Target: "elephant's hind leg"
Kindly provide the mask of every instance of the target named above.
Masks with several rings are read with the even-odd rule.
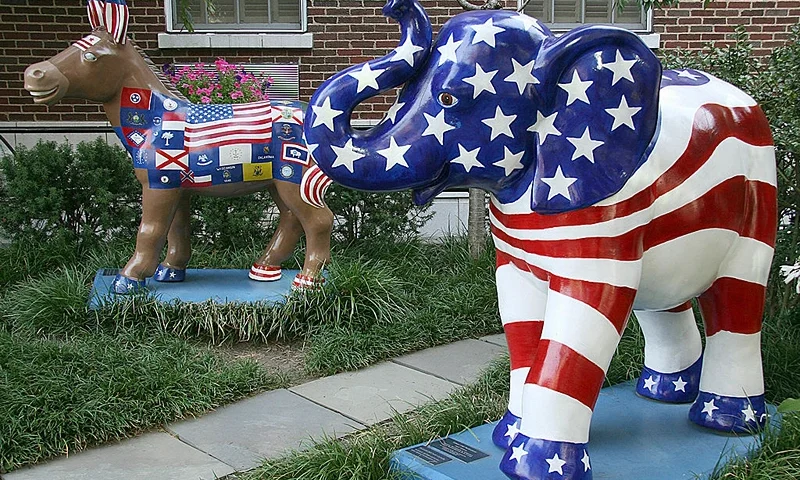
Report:
[[[508,448],[519,430],[523,411],[523,391],[526,379],[533,365],[542,330],[547,297],[547,283],[539,280],[532,274],[520,270],[510,262],[497,267],[496,278],[500,315],[502,320],[509,350],[511,367],[510,378],[510,388],[508,410],[495,428],[493,434],[493,441],[499,448]]]
[[[251,268],[249,275],[251,279],[259,281],[274,281],[281,278],[281,264],[291,256],[303,232],[303,228],[299,219],[285,202],[278,190],[277,186],[273,184],[268,187],[270,194],[280,213],[278,225],[268,245],[260,257],[256,260]]]
[[[704,354],[699,394],[690,411],[690,419],[699,425],[727,432],[752,432],[763,426],[766,418],[761,353],[761,328],[765,294],[765,285],[731,277],[721,277],[699,298],[706,334],[706,349]]]
[[[636,391],[640,395],[657,400],[672,403],[687,403],[693,401],[698,393],[701,368],[702,342],[694,317],[691,300],[680,306],[666,311],[655,312],[649,311],[634,311],[645,338],[645,358],[643,371],[637,382]]]
[[[190,224],[191,220],[190,195],[188,191],[183,191],[167,236],[167,254],[164,260],[158,267],[153,278],[161,282],[179,282],[185,280],[186,269],[191,256],[191,233]]]

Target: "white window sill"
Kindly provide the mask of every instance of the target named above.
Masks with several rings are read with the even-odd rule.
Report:
[[[313,48],[313,33],[305,33],[197,33],[176,34],[168,33],[158,33],[158,45],[160,49],[183,48],[249,48],[268,49],[272,48],[281,49],[292,48],[309,49]]]
[[[650,49],[660,49],[660,33],[636,33],[644,42]]]

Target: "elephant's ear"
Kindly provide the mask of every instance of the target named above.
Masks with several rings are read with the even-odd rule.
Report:
[[[532,208],[539,213],[558,213],[591,205],[618,192],[645,160],[657,128],[661,64],[648,47],[633,33],[613,27],[590,26],[576,29],[560,37],[546,40],[536,59],[536,76],[541,82],[537,87],[540,103],[536,123],[529,129],[536,132],[537,165],[532,192]]]

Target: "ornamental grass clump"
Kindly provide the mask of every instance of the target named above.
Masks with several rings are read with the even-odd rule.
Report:
[[[268,90],[273,82],[272,77],[260,78],[245,71],[243,67],[232,64],[219,57],[212,66],[201,63],[197,63],[191,66],[184,66],[177,68],[173,65],[168,64],[163,67],[164,72],[178,89],[182,93],[193,103],[208,104],[224,104],[256,102],[268,99]]]

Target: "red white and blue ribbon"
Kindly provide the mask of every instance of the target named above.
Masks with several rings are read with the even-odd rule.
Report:
[[[121,44],[125,44],[129,17],[129,10],[124,0],[108,0],[105,2],[104,17],[105,25],[108,31],[113,37],[116,43]]]
[[[104,19],[105,2],[98,0],[87,0],[87,7],[88,15],[91,27],[95,29],[101,26],[105,26]]]
[[[301,181],[300,191],[302,200],[311,205],[318,208],[325,207],[324,200],[325,193],[332,182],[332,180],[326,175],[321,170],[317,165],[313,165],[304,174]]]

